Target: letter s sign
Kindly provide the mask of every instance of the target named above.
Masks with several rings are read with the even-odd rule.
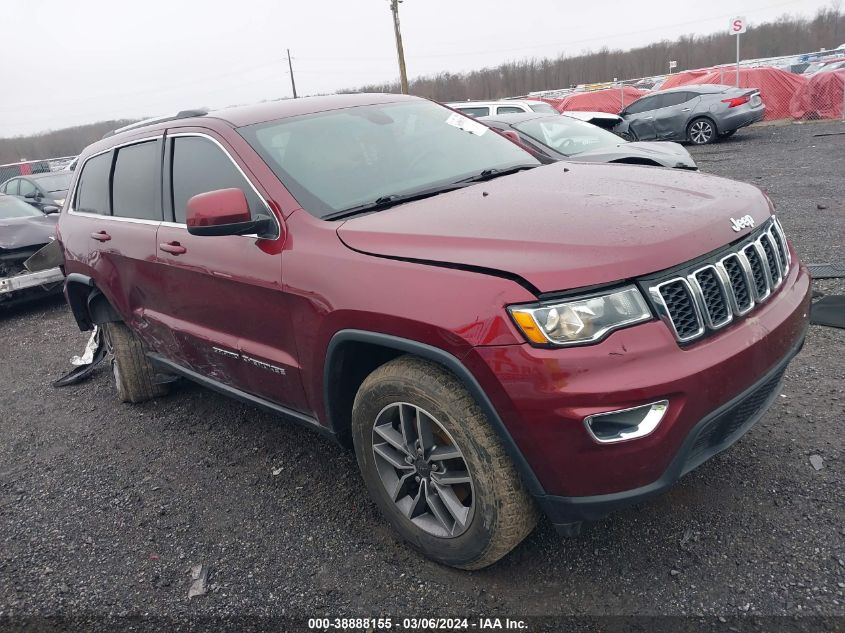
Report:
[[[729,32],[733,35],[741,34],[746,32],[746,21],[744,17],[736,17],[731,19]]]

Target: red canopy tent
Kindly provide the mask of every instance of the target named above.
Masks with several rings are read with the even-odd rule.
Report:
[[[708,68],[706,69],[690,70],[681,72],[668,76],[659,89],[664,90],[684,85],[699,83],[698,79],[708,74],[714,69]]]
[[[808,82],[805,77],[775,68],[769,67],[758,68],[739,68],[739,87],[744,88],[755,88],[759,90],[762,100],[766,107],[765,120],[781,119],[790,117],[790,102],[798,90]],[[704,75],[697,80],[696,84],[722,84],[734,87],[736,78],[736,70],[725,67],[722,71],[716,70]]]
[[[840,119],[843,115],[843,92],[845,88],[845,69],[834,71],[817,73],[795,92],[790,103],[790,115],[797,119]]]
[[[617,114],[624,108],[649,92],[628,86],[620,88],[611,88],[587,92],[574,93],[560,99],[544,99],[561,112],[568,111],[590,111]]]

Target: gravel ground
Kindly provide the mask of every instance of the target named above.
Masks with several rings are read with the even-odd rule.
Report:
[[[353,455],[310,432],[191,384],[181,384],[170,397],[136,406],[118,404],[107,369],[80,386],[57,390],[47,384],[68,369],[68,357],[80,352],[85,340],[61,301],[51,300],[0,313],[0,338],[6,351],[0,363],[0,576],[0,619],[33,616],[96,618],[135,615],[186,621],[199,618],[254,616],[418,615],[691,614],[731,617],[739,614],[845,616],[845,496],[842,453],[845,412],[844,331],[812,326],[804,349],[788,369],[783,394],[769,413],[736,446],[697,469],[665,495],[594,524],[578,539],[560,539],[545,522],[509,556],[490,569],[469,573],[445,568],[421,558],[398,542],[366,496]],[[815,136],[845,131],[839,123],[745,129],[727,142],[692,150],[702,169],[757,184],[772,197],[787,232],[806,262],[844,262],[845,136]],[[209,566],[209,594],[188,600],[191,565]],[[843,292],[842,280],[816,284],[826,292]],[[820,471],[810,464],[812,454],[823,458]]]

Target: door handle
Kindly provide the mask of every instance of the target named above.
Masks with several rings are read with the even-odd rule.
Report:
[[[105,242],[111,240],[111,237],[106,231],[102,230],[101,231],[90,233],[90,237],[96,240],[101,242]]]
[[[683,107],[682,112],[689,112],[690,110],[690,108],[684,108]]]
[[[647,120],[652,120],[655,118],[652,116],[648,116],[644,118]]]
[[[173,241],[175,242],[161,243],[159,245],[159,249],[165,252],[175,255],[183,254],[187,251],[186,247],[182,246],[178,241]]]

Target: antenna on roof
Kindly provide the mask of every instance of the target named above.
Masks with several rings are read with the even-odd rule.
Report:
[[[205,116],[209,113],[209,108],[199,108],[179,111],[177,114],[151,118],[136,122],[116,129],[106,133],[102,138],[104,139],[120,133],[140,128],[159,123],[181,119]]]

